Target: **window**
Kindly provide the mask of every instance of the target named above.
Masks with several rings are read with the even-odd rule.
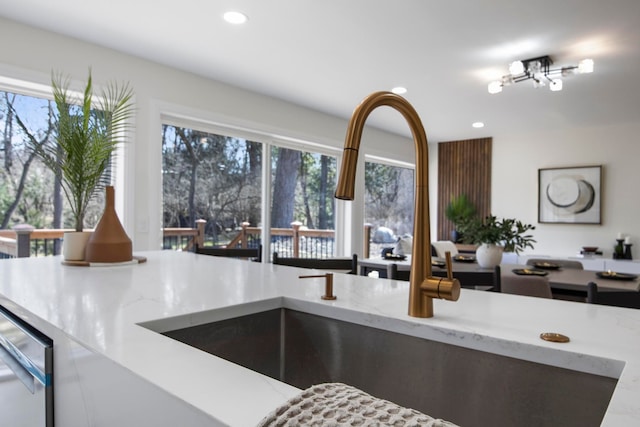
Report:
[[[363,254],[374,256],[379,255],[382,248],[393,247],[399,237],[411,236],[413,232],[414,210],[414,170],[408,168],[373,162],[365,162],[365,223],[371,224],[370,245],[370,254]]]
[[[59,185],[55,180],[53,172],[43,165],[35,155],[32,147],[50,141],[55,137],[55,107],[52,101],[46,99],[44,93],[42,97],[25,95],[8,91],[0,91],[0,229],[6,229],[18,224],[29,224],[37,228],[74,228],[67,202]],[[85,227],[92,228],[96,225],[102,215],[104,194],[97,194],[89,205],[85,221]]]
[[[163,167],[163,227],[196,228],[196,220],[202,219],[206,221],[205,230],[205,246],[234,246],[244,222],[255,228],[261,225],[262,151],[262,144],[231,136],[220,135],[199,130],[163,124],[162,133]],[[248,246],[259,245],[260,232],[252,234]],[[164,242],[166,248],[176,243]]]
[[[173,237],[173,228],[196,228],[196,220],[206,220],[204,246],[263,246],[264,257],[276,250],[281,256],[328,257],[334,254],[334,193],[336,176],[336,158],[328,155],[277,146],[222,134],[227,131],[216,132],[180,126],[174,123],[162,126],[163,219],[164,249],[185,249],[185,243]],[[269,192],[263,192],[263,151],[267,148],[269,156],[268,185]],[[270,206],[270,230],[263,230],[262,206],[265,202]],[[268,235],[271,245],[265,245],[261,240]],[[270,199],[263,201],[262,194]]]
[[[277,252],[281,256],[287,256],[325,258],[334,256],[335,252],[335,203],[333,195],[336,183],[336,157],[314,152],[305,152],[290,148],[272,147],[271,156],[272,164],[271,171],[272,181],[271,230],[272,252]],[[294,229],[293,239],[285,229]]]

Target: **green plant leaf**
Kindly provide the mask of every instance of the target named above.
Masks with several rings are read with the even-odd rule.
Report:
[[[109,178],[105,173],[110,165],[117,146],[126,136],[134,112],[132,88],[127,84],[108,83],[95,104],[91,69],[89,74],[85,88],[81,97],[74,97],[69,89],[70,83],[69,77],[56,72],[52,72],[52,91],[57,112],[56,131],[55,139],[33,150],[61,181],[63,192],[70,205],[76,230],[82,231],[86,211],[89,201],[109,183]]]
[[[517,255],[521,251],[527,248],[534,248],[533,244],[537,242],[531,234],[524,234],[536,227],[530,224],[525,224],[518,220],[511,218],[500,219],[493,215],[490,215],[482,219],[476,217],[463,222],[459,227],[464,239],[465,243],[479,244],[486,243],[500,245],[504,247],[505,252],[515,252]]]

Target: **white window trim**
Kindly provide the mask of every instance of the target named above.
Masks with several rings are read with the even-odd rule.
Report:
[[[365,154],[365,161],[368,162],[381,164],[409,169],[415,170],[415,164],[407,162],[395,160],[383,157],[373,155]]]

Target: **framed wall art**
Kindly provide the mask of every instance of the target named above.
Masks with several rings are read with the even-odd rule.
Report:
[[[545,223],[601,224],[601,183],[602,165],[592,166],[538,169],[538,222]]]

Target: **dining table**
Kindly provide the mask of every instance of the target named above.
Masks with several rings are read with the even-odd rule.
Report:
[[[459,279],[462,287],[483,290],[490,290],[494,288],[495,282],[494,275],[496,270],[492,268],[483,268],[479,266],[475,260],[475,256],[468,254],[460,254],[452,258],[452,269],[454,277]],[[406,272],[410,271],[411,265],[411,256],[407,256],[403,259],[391,258],[381,258],[383,257],[359,259],[358,262],[361,275],[368,275],[372,272],[377,272],[378,277],[383,278],[389,278],[389,268],[391,264],[395,264],[398,272]],[[444,258],[436,257],[432,257],[432,274],[436,276],[445,276],[447,272],[446,266]]]
[[[541,274],[548,278],[552,291],[577,293],[586,296],[588,282],[597,283],[599,291],[640,291],[640,281],[636,275],[611,274],[616,272],[606,272],[558,267],[542,269],[530,265],[504,263],[500,265],[500,273],[502,277],[506,275],[516,275],[514,271],[533,270],[535,274]],[[485,285],[479,289],[486,289],[486,285],[495,284],[494,275],[497,269],[480,267],[472,256],[464,254],[457,262],[454,256],[452,263],[453,277],[459,276],[463,287],[472,288],[476,285]],[[411,267],[411,257],[408,256],[404,259],[363,258],[358,260],[361,275],[367,275],[373,271],[377,271],[380,277],[386,278],[389,265],[394,263],[399,271],[409,271]],[[446,266],[443,266],[444,258],[432,257],[432,273],[438,276],[446,274]],[[494,292],[499,290],[493,287]]]
[[[597,284],[599,291],[640,291],[640,281],[636,275],[618,273],[606,271],[604,272],[561,267],[549,269],[540,269],[532,266],[517,264],[501,264],[501,275],[516,275],[514,271],[528,270],[532,270],[536,272],[545,272],[552,290],[560,290],[584,292],[586,296],[588,282],[593,282]]]

